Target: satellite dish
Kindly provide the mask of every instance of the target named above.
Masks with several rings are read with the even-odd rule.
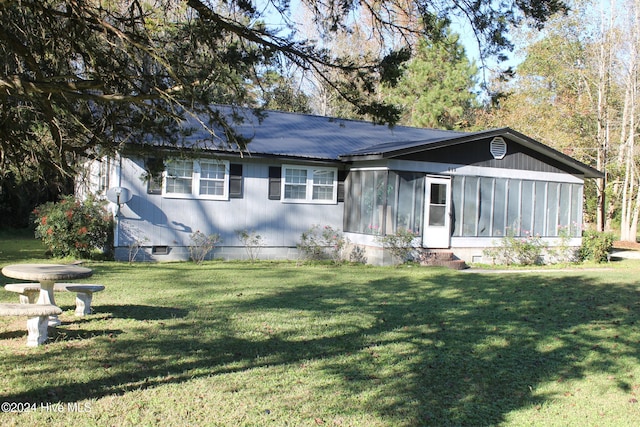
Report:
[[[121,187],[112,187],[107,191],[106,195],[108,200],[119,205],[126,203],[130,201],[132,197],[131,191],[129,189]]]

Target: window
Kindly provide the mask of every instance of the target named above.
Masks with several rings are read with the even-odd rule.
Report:
[[[429,226],[438,226],[442,227],[445,226],[446,221],[446,207],[447,193],[446,195],[447,184],[431,183],[430,188],[429,215]]]
[[[454,237],[467,237],[502,236],[509,234],[517,236],[539,235],[543,237],[558,237],[562,229],[569,229],[570,236],[579,237],[582,214],[582,184],[536,181],[511,178],[498,178],[463,176],[453,176]]]
[[[229,162],[225,161],[209,160],[168,160],[167,164],[163,189],[163,195],[166,197],[185,198],[199,198],[219,200],[225,200],[229,198]]]
[[[323,168],[299,166],[283,166],[282,171],[282,193],[286,202],[301,203],[326,203],[328,204],[337,202],[337,170],[333,168]]]
[[[314,171],[313,182],[313,187],[312,200],[327,200],[332,201],[334,193],[335,171],[331,170],[320,170]]]
[[[285,169],[285,182],[284,189],[285,199],[297,199],[306,200],[307,178],[307,169]]]
[[[345,231],[373,235],[396,233],[400,229],[407,229],[420,234],[423,223],[425,184],[425,173],[398,172],[383,170],[352,170],[346,183],[345,194]],[[434,194],[436,201],[441,193]]]
[[[98,191],[101,193],[105,192],[109,189],[110,185],[110,170],[111,162],[109,157],[103,159],[103,160],[99,162],[99,176],[98,180],[99,182],[98,187]]]
[[[200,162],[200,195],[224,196],[226,172],[225,171],[227,165],[215,162]]]
[[[166,194],[192,194],[193,170],[193,162],[186,160],[173,160],[167,165],[165,190]]]

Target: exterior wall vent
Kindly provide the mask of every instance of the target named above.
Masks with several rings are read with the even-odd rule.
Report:
[[[155,255],[168,255],[170,251],[170,248],[167,246],[153,246],[152,249],[152,254]]]
[[[495,159],[503,159],[507,152],[507,147],[506,143],[502,137],[495,137],[490,144],[490,151]]]

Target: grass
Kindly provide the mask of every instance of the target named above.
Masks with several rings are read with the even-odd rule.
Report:
[[[635,426],[640,415],[640,310],[639,261],[626,260],[591,269],[475,274],[435,268],[344,266],[221,262],[157,264],[87,263],[95,272],[92,282],[105,284],[107,289],[93,298],[96,313],[84,318],[73,317],[73,295],[56,293],[57,303],[63,308],[62,325],[51,333],[51,343],[34,349],[26,348],[25,319],[0,318],[0,401],[30,403],[32,411],[0,414],[1,425],[102,426],[110,425],[313,426],[484,426],[566,426],[570,425]],[[27,239],[17,244],[0,241],[0,265],[21,261],[38,261],[39,243]],[[17,295],[1,290],[0,302],[16,302]],[[24,259],[13,252],[24,247]]]

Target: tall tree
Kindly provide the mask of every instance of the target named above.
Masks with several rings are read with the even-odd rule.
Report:
[[[260,89],[260,107],[266,109],[289,112],[310,113],[309,96],[302,91],[299,84],[297,85],[293,77],[281,74],[274,70],[269,70],[260,75],[257,85]]]
[[[627,28],[631,29],[625,44],[626,55],[621,57],[627,59],[619,61],[624,75],[624,103],[620,135],[619,164],[624,165],[624,175],[621,188],[622,198],[621,202],[620,237],[623,241],[636,241],[638,228],[638,221],[640,214],[640,177],[636,143],[635,139],[640,125],[638,118],[640,111],[638,103],[640,88],[640,0],[629,0],[625,2],[628,13],[628,21]]]
[[[453,34],[445,27],[441,38],[428,40],[424,39],[419,42],[414,55],[401,69],[402,75],[395,85],[382,85],[381,95],[390,102],[399,106],[402,112],[399,123],[410,126],[452,129],[465,127],[470,110],[474,107],[476,96],[473,91],[476,84],[475,77],[478,68],[469,61],[457,34]]]

